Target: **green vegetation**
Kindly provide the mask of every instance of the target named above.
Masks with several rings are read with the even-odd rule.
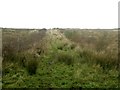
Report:
[[[35,30],[15,30],[13,31],[8,29],[4,29],[2,30],[3,36],[3,68],[2,72],[3,76],[2,80],[3,84],[3,88],[58,88],[70,88],[74,87],[91,88],[117,88],[119,87],[118,82],[119,77],[118,58],[118,39],[117,32],[110,30],[109,31],[105,30],[67,30],[68,29],[62,30]]]

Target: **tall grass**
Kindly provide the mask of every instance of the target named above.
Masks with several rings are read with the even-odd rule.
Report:
[[[37,32],[28,33],[32,30],[29,31],[25,30],[16,30],[12,31],[10,28],[10,30],[6,29],[3,29],[2,36],[3,36],[2,38],[3,44],[2,51],[3,55],[2,53],[3,59],[3,67],[5,68],[8,62],[10,64],[15,63],[13,64],[18,63],[18,65],[23,67],[27,70],[29,74],[35,74],[37,69],[38,64],[37,57],[37,55],[39,55],[41,55],[43,53],[45,45],[44,46],[43,43],[45,44],[45,42],[43,40],[43,39],[45,36],[46,31],[45,30],[41,30]],[[5,70],[8,70],[6,69],[4,70],[2,71],[6,72]],[[35,52],[36,53],[38,54],[36,55]],[[40,52],[42,53],[39,53]]]
[[[68,65],[72,65],[74,61],[74,56],[71,54],[65,51],[60,51],[58,52],[57,53],[57,60],[60,62],[62,62]]]
[[[97,31],[93,30],[89,31],[88,29],[88,31],[80,30],[65,30],[64,33],[65,36],[69,39],[77,44],[79,44],[80,48],[80,49],[77,50],[80,58],[82,58],[83,61],[88,63],[89,62],[99,64],[104,68],[109,68],[113,67],[115,68],[117,67],[118,59],[118,48],[117,44],[118,44],[116,40],[117,40],[117,32],[109,31],[103,31],[105,30]]]
[[[2,51],[3,59],[6,60],[13,60],[13,56],[14,57],[16,53],[21,53],[21,52],[23,53],[30,50],[31,48],[35,48],[34,49],[39,47],[39,48],[43,46],[42,44],[42,40],[45,35],[45,32],[47,31],[41,30],[38,32],[34,32],[29,34],[29,31],[23,30],[16,30],[13,32],[10,30],[3,29],[2,35],[3,37],[2,36],[3,42],[3,46]],[[39,46],[38,44],[39,42]]]
[[[35,87],[36,88],[46,87],[61,88],[79,87],[86,88],[106,88],[118,87],[118,79],[119,77],[118,72],[119,74],[118,67],[118,61],[117,39],[116,33],[111,31],[97,31],[73,30],[67,31],[69,30],[62,30],[62,34],[63,34],[67,37],[60,37],[62,38],[57,37],[58,32],[56,31],[55,35],[51,36],[51,34],[47,33],[48,37],[44,36],[46,35],[44,29],[42,31],[38,32],[33,32],[30,30],[17,31],[17,30],[13,31],[9,31],[5,30],[3,33],[3,69],[2,67],[3,73],[3,88],[11,88],[9,87],[16,88],[31,88]]]

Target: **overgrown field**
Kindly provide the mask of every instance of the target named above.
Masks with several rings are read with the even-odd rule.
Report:
[[[3,58],[2,65],[2,87],[5,88],[60,88],[70,88],[74,87],[91,88],[118,88],[119,86],[119,75],[118,50],[118,33],[117,31],[109,30],[78,30],[72,29],[74,30],[68,29],[56,29],[48,30],[44,29],[38,30],[28,30],[6,29],[2,29],[2,54]]]

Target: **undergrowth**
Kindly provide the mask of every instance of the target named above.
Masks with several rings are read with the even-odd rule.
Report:
[[[88,33],[88,31],[77,31],[72,30],[74,31],[62,31],[62,35],[63,34],[66,36],[67,40],[63,38],[58,39],[57,34],[54,34],[54,38],[50,39],[52,38],[47,37],[47,42],[43,41],[42,42],[42,37],[39,37],[40,33],[38,34],[34,33],[27,36],[28,33],[21,32],[21,35],[26,35],[26,42],[27,40],[29,41],[23,46],[20,47],[26,49],[21,49],[19,50],[14,48],[18,44],[14,35],[16,33],[11,33],[11,36],[4,32],[4,41],[3,52],[4,50],[3,59],[3,65],[2,72],[3,76],[2,81],[2,87],[5,88],[74,88],[81,88],[79,87],[86,88],[118,88],[118,81],[119,75],[118,62],[117,51],[116,46],[115,46],[109,43],[111,42],[111,43],[116,39],[115,36],[117,34],[109,33],[103,34],[103,33],[96,31],[93,33]],[[7,39],[9,35],[9,39],[14,40],[9,45]],[[102,36],[106,36],[104,41]],[[89,35],[93,34],[93,38]],[[23,42],[18,42],[23,45]],[[14,47],[11,45],[15,43]],[[109,35],[113,35],[110,38]],[[30,38],[34,38],[31,40],[29,40]],[[27,45],[30,47],[28,48],[26,47]],[[40,42],[38,37],[39,38],[41,38]],[[32,42],[32,46],[30,46]],[[116,45],[115,41],[114,44]]]

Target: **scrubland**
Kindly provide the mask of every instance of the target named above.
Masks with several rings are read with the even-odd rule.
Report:
[[[94,30],[90,29],[86,30],[80,29],[79,30],[75,29],[59,29],[45,30],[47,29],[34,30],[20,29],[22,30],[14,29],[7,29],[3,28],[2,31],[2,58],[3,56],[2,65],[2,87],[5,88],[70,88],[74,87],[91,88],[118,88],[119,86],[119,78],[120,80],[119,74],[118,51],[118,33],[117,31],[109,30]]]

